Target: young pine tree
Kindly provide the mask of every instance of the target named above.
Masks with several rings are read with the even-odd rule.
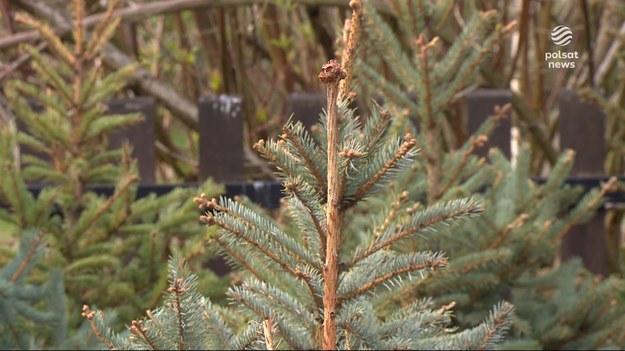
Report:
[[[616,185],[613,180],[581,197],[580,190],[566,185],[565,180],[573,166],[574,153],[568,150],[560,156],[545,183],[539,184],[530,179],[531,151],[527,145],[521,145],[514,165],[496,148],[485,159],[472,154],[486,139],[496,122],[504,116],[508,107],[499,108],[476,132],[461,143],[452,138],[450,108],[457,95],[477,82],[480,68],[487,70],[490,64],[489,54],[510,27],[499,26],[496,12],[475,13],[450,43],[422,38],[414,42],[414,32],[450,36],[442,29],[454,27],[444,15],[449,2],[411,2],[391,1],[390,12],[383,15],[367,2],[365,15],[366,35],[362,45],[368,54],[357,66],[359,81],[365,89],[381,94],[389,110],[398,112],[403,118],[394,119],[394,130],[413,130],[422,155],[410,168],[399,172],[388,185],[345,221],[346,228],[353,228],[352,236],[368,225],[371,218],[387,211],[381,205],[397,200],[397,212],[416,203],[428,207],[440,202],[463,198],[471,194],[483,203],[485,212],[479,217],[454,230],[445,230],[432,237],[416,236],[404,249],[409,253],[413,247],[436,251],[443,249],[452,259],[447,268],[436,275],[404,284],[399,293],[379,294],[378,301],[385,310],[431,295],[438,304],[456,303],[454,325],[462,328],[475,324],[493,304],[502,299],[510,299],[516,309],[511,336],[503,348],[592,349],[603,347],[625,347],[625,304],[618,298],[624,287],[622,280],[615,278],[601,280],[586,271],[577,260],[557,265],[557,254],[560,243],[571,227],[588,219],[602,203],[603,195]],[[404,198],[397,195],[406,190]]]
[[[349,233],[342,228],[345,216],[387,186],[399,172],[410,167],[417,154],[415,139],[409,134],[401,138],[390,131],[391,115],[377,107],[365,123],[347,105],[350,100],[337,100],[340,81],[346,76],[337,61],[332,60],[322,68],[319,79],[327,85],[328,108],[322,117],[318,135],[311,136],[300,122],[285,125],[280,139],[256,143],[256,149],[277,167],[284,186],[284,206],[286,219],[278,222],[245,200],[211,199],[204,195],[194,200],[207,212],[201,220],[221,229],[212,240],[234,264],[244,269],[248,274],[243,282],[232,287],[227,293],[236,308],[216,307],[198,294],[195,284],[196,276],[186,273],[182,258],[173,259],[171,263],[169,297],[164,307],[148,313],[148,318],[131,322],[129,337],[113,334],[101,320],[102,314],[84,307],[84,314],[105,346],[111,349],[167,348],[171,349],[202,348],[240,349],[244,348],[329,349],[459,349],[491,347],[501,341],[512,314],[512,306],[505,302],[498,304],[482,324],[460,332],[448,328],[451,318],[451,305],[437,307],[426,297],[391,310],[381,310],[377,295],[386,291],[391,295],[407,284],[435,276],[449,264],[441,251],[402,250],[415,236],[435,237],[438,232],[465,222],[482,212],[481,203],[469,197],[418,208],[400,209],[392,202],[381,204],[387,216],[372,218],[369,226],[356,233]],[[365,239],[355,247],[345,245],[353,241],[347,235],[357,235]]]
[[[74,7],[76,20],[73,30],[73,43],[63,42],[48,25],[26,16],[18,16],[18,20],[37,29],[47,44],[49,55],[27,44],[22,49],[31,56],[35,76],[28,80],[13,80],[3,87],[21,130],[4,122],[0,129],[0,205],[0,239],[5,245],[32,231],[44,234],[48,249],[40,264],[44,269],[33,270],[31,279],[39,282],[64,278],[64,282],[49,282],[53,286],[63,285],[68,297],[68,310],[90,300],[99,306],[116,307],[121,316],[134,315],[156,304],[166,284],[166,260],[173,247],[190,253],[202,247],[201,226],[190,225],[181,229],[181,223],[198,223],[192,205],[186,200],[196,191],[179,189],[161,197],[151,196],[135,201],[139,177],[128,148],[112,149],[108,147],[108,134],[138,121],[140,115],[112,115],[107,112],[106,103],[127,84],[127,78],[137,66],[131,65],[112,73],[105,72],[100,55],[101,50],[113,33],[120,20],[112,17],[114,6],[120,1],[111,1],[103,19],[91,34],[83,27],[84,4],[82,0],[75,0]],[[100,195],[90,189],[92,184],[103,184],[115,187],[112,195]],[[7,314],[0,314],[0,324],[10,325],[18,310],[13,309]],[[31,193],[27,186],[35,182],[46,185],[38,195]],[[4,304],[22,306],[18,295],[7,295]],[[84,321],[77,316],[68,318],[71,331]],[[20,260],[23,256],[13,256],[10,252],[0,258],[3,266],[11,259]],[[208,181],[204,186],[206,192],[216,194],[218,189]],[[45,267],[61,270],[62,274],[52,274]],[[21,160],[14,151],[19,145],[22,149]],[[30,265],[30,260],[24,260],[23,265]]]

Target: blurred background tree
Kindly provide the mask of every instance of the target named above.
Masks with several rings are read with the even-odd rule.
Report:
[[[0,126],[0,224],[0,240],[3,250],[0,260],[3,278],[0,330],[14,332],[3,334],[2,345],[24,348],[50,346],[63,348],[69,345],[64,338],[69,328],[72,337],[82,321],[77,314],[67,313],[89,299],[100,305],[116,306],[116,313],[133,315],[150,307],[158,301],[166,283],[166,260],[173,250],[183,251],[190,257],[204,252],[202,230],[197,224],[195,206],[189,199],[195,191],[191,189],[176,189],[163,196],[152,195],[136,200],[139,176],[127,143],[120,148],[109,147],[109,133],[138,122],[142,117],[138,114],[112,114],[105,103],[125,84],[137,65],[129,65],[118,71],[103,72],[101,53],[120,20],[111,17],[116,3],[111,1],[104,19],[90,36],[81,25],[72,27],[73,42],[63,42],[47,24],[22,14],[16,17],[18,21],[36,29],[43,38],[47,50],[43,52],[28,43],[21,49],[32,58],[26,66],[35,73],[27,79],[11,79],[3,86],[9,103],[5,110],[12,120],[3,120]],[[55,324],[57,330],[31,338],[26,330],[36,332],[40,323]],[[85,13],[82,0],[72,2],[73,15],[79,24]],[[206,269],[202,285],[219,289],[218,278]],[[210,179],[201,185],[203,191],[215,195],[221,191]],[[91,186],[110,185],[114,191],[108,195],[99,194]],[[45,185],[37,195],[27,188],[36,183]],[[22,152],[17,158],[15,149]],[[199,259],[194,265],[201,267]],[[49,311],[39,309],[47,306]]]
[[[320,85],[312,78],[316,67],[338,54],[342,41],[343,22],[348,16],[348,0],[205,1],[177,0],[171,1],[125,0],[119,10],[122,20],[106,53],[113,57],[104,61],[110,68],[117,69],[121,59],[139,61],[145,70],[133,77],[131,86],[119,92],[119,96],[156,95],[160,101],[157,126],[158,141],[155,145],[160,163],[158,179],[164,182],[197,179],[197,112],[193,107],[199,96],[219,94],[239,94],[244,98],[246,140],[249,147],[258,139],[275,135],[287,117],[286,94],[293,92],[320,92]],[[520,140],[530,142],[533,150],[532,175],[546,172],[556,161],[557,92],[562,89],[591,88],[608,98],[618,93],[622,80],[618,72],[623,60],[621,40],[624,31],[625,4],[617,0],[585,1],[552,1],[518,0],[440,1],[437,12],[426,15],[437,24],[428,29],[443,41],[442,49],[448,48],[467,25],[472,15],[479,11],[497,10],[501,15],[501,23],[517,22],[510,39],[501,38],[496,44],[497,50],[488,67],[480,71],[479,87],[513,89],[513,108],[517,115],[513,123],[520,129]],[[25,60],[15,46],[19,43],[38,40],[38,35],[23,35],[27,28],[13,20],[17,12],[26,11],[36,18],[48,21],[66,34],[70,17],[69,1],[3,0],[1,6],[0,47],[3,65],[0,71],[0,80],[5,81],[8,76],[26,78],[33,73],[23,64]],[[551,28],[563,23],[573,30],[573,41],[566,49],[581,52],[575,70],[549,70],[544,63],[544,53],[556,49],[549,39]],[[86,1],[85,18],[89,26],[95,25],[105,9],[107,1]],[[402,21],[392,15],[393,2],[371,0],[373,5],[389,16],[392,28]],[[606,163],[606,173],[622,173],[622,157],[610,156]],[[169,89],[166,95],[146,87],[145,80]],[[249,178],[269,177],[249,163]],[[611,151],[621,153],[622,143],[607,143]]]
[[[196,102],[201,95],[234,94],[243,96],[247,179],[266,179],[274,176],[258,165],[265,164],[249,150],[258,139],[278,136],[288,115],[286,96],[292,92],[320,92],[321,88],[314,77],[318,67],[329,58],[340,55],[344,34],[343,22],[349,15],[348,0],[201,1],[193,0],[122,0],[118,13],[122,19],[111,42],[103,47],[104,72],[113,72],[131,62],[138,62],[138,69],[128,77],[128,84],[114,93],[118,97],[153,95],[158,101],[155,150],[158,156],[157,182],[172,183],[198,180],[198,114]],[[408,31],[403,39],[406,47],[421,34],[439,37],[438,52],[448,52],[478,12],[497,10],[499,26],[517,21],[507,37],[492,38],[492,49],[483,64],[476,66],[470,83],[455,92],[454,100],[458,101],[475,88],[495,88],[512,90],[512,124],[518,136],[514,141],[516,149],[527,151],[518,170],[525,176],[551,175],[562,153],[558,140],[558,93],[563,89],[573,89],[606,111],[605,174],[621,175],[625,170],[623,159],[624,145],[623,104],[625,84],[622,74],[624,56],[622,43],[625,32],[625,3],[617,0],[547,1],[530,0],[430,1],[371,1],[370,5],[378,10],[394,34],[402,33],[402,3],[428,8],[418,30]],[[70,30],[72,17],[70,2],[54,0],[1,0],[0,51],[0,81],[3,87],[9,79],[31,81],[38,76],[27,63],[31,56],[18,49],[17,44],[29,42],[40,52],[48,54],[39,35],[24,24],[15,21],[16,14],[24,12],[37,19],[49,22],[65,40],[71,40]],[[545,52],[558,50],[549,39],[550,30],[561,23],[573,30],[573,41],[566,50],[581,52],[574,70],[548,70],[544,58]],[[458,149],[471,140],[464,127],[465,111],[458,108],[444,109],[443,151]],[[368,45],[363,45],[359,56],[385,80],[396,79],[392,70]],[[616,252],[621,240],[622,210],[612,208],[606,217],[606,226]],[[85,24],[92,29],[105,11],[108,1],[85,1]],[[367,102],[373,95],[363,81],[358,99]],[[613,252],[613,272],[619,272],[618,263],[625,255]],[[507,167],[516,162],[518,154],[513,153],[511,164],[507,164],[494,153],[491,157]],[[490,193],[494,201],[503,197],[505,186]],[[571,277],[578,267],[573,263],[564,273]],[[373,39],[374,33],[364,32],[364,40]],[[508,224],[519,214],[513,211],[514,216],[500,222]],[[560,280],[551,283],[572,289]],[[584,284],[585,293],[593,289]]]

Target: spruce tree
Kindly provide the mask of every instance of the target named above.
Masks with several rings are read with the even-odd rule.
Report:
[[[497,108],[478,130],[463,143],[454,143],[450,135],[449,107],[464,91],[479,83],[479,69],[487,70],[490,64],[489,55],[512,26],[501,25],[495,12],[476,13],[450,44],[436,39],[446,26],[445,8],[450,2],[414,2],[392,1],[388,13],[382,14],[372,6],[366,6],[363,48],[367,53],[357,65],[359,82],[365,90],[383,95],[386,109],[400,112],[402,117],[394,120],[394,129],[413,131],[423,156],[407,170],[401,172],[379,193],[347,221],[349,226],[359,229],[368,225],[369,219],[379,213],[379,205],[398,199],[397,192],[406,191],[404,203],[418,202],[422,206],[431,206],[442,200],[452,201],[472,194],[484,204],[484,212],[480,217],[454,230],[440,231],[436,237],[414,237],[411,246],[434,251],[444,249],[452,259],[447,269],[434,276],[406,284],[399,294],[379,294],[379,300],[385,310],[431,295],[438,304],[456,303],[454,325],[462,328],[476,323],[492,304],[503,298],[510,299],[517,309],[511,337],[503,348],[592,349],[603,347],[625,347],[625,306],[619,299],[623,292],[623,281],[616,278],[601,280],[585,270],[577,260],[560,264],[557,255],[559,244],[571,227],[590,218],[603,201],[603,196],[615,186],[614,179],[584,195],[578,189],[564,184],[574,162],[574,152],[569,150],[562,153],[543,184],[530,180],[532,154],[529,145],[522,144],[514,164],[499,150],[493,148],[485,159],[473,154],[487,139],[495,124],[507,114],[510,105]],[[429,33],[433,40],[425,38],[414,41],[414,32]]]
[[[37,29],[47,45],[49,53],[26,44],[22,49],[30,56],[35,76],[28,80],[12,80],[4,87],[15,121],[4,121],[0,129],[0,238],[7,243],[33,232],[42,233],[48,246],[47,254],[39,259],[39,269],[33,270],[28,279],[66,292],[68,309],[72,310],[86,301],[105,307],[115,307],[122,318],[127,318],[155,305],[166,285],[167,258],[174,248],[191,255],[202,249],[202,227],[198,226],[193,204],[186,201],[197,189],[177,189],[158,198],[155,194],[135,200],[140,179],[128,146],[112,150],[108,144],[108,134],[140,120],[139,114],[113,115],[107,111],[106,103],[126,86],[128,77],[137,66],[131,65],[114,72],[107,72],[102,65],[100,51],[114,32],[119,20],[113,17],[113,10],[118,1],[111,1],[105,16],[91,34],[81,25],[84,15],[84,2],[77,0],[72,3],[76,18],[71,42],[64,41],[46,24],[24,15],[16,17],[20,22]],[[23,260],[19,265],[32,266],[31,258],[20,255],[13,257],[14,247],[7,245],[1,264],[7,273],[15,260]],[[0,325],[9,327],[23,310],[13,308],[2,312]],[[9,306],[21,306],[34,300],[21,301],[16,288],[3,302]],[[92,190],[91,185],[108,185],[114,189],[113,195],[101,195]],[[73,332],[83,320],[72,314],[66,321]],[[208,180],[202,187],[208,193],[217,194],[219,189]],[[37,196],[27,189],[34,183],[44,184]],[[203,274],[204,282],[215,280],[214,276]],[[41,321],[40,316],[32,314],[33,321]],[[54,305],[52,311],[56,311],[61,305]],[[21,148],[21,155],[14,153]]]
[[[50,274],[50,279],[43,282],[31,282],[28,278],[31,272],[35,267],[40,257],[44,254],[45,246],[44,232],[32,230],[23,234],[18,250],[13,258],[0,268],[0,344],[3,348],[16,349],[22,349],[41,348],[44,344],[42,339],[43,335],[53,338],[52,344],[59,347],[66,338],[67,330],[63,279],[61,270],[55,268]],[[31,338],[35,334],[40,335],[40,338]]]
[[[344,220],[382,192],[402,171],[410,169],[418,154],[415,138],[409,133],[400,137],[389,128],[393,117],[377,105],[365,122],[349,106],[349,94],[339,94],[339,83],[347,75],[336,60],[332,60],[322,67],[319,79],[326,85],[328,105],[315,134],[311,136],[300,122],[288,121],[279,140],[259,141],[254,147],[275,166],[284,186],[283,217],[274,219],[246,199],[210,199],[204,193],[194,200],[206,212],[200,220],[221,230],[211,240],[233,264],[248,273],[243,281],[232,286],[228,294],[235,308],[217,307],[199,294],[195,285],[196,277],[188,273],[181,257],[171,259],[169,296],[164,306],[131,323],[129,336],[116,335],[102,321],[103,313],[84,306],[83,311],[103,345],[110,349],[184,349],[189,348],[254,349],[258,348],[275,349],[450,349],[491,348],[501,341],[512,317],[512,304],[499,302],[479,325],[460,331],[450,327],[452,304],[435,306],[426,296],[393,309],[382,309],[378,296],[383,293],[393,295],[406,286],[436,276],[446,269],[448,261],[442,251],[424,251],[417,247],[409,251],[407,245],[418,236],[434,238],[442,231],[455,230],[483,212],[482,204],[472,197],[437,202],[426,207],[407,203],[408,196],[400,191],[395,200],[377,204],[379,212],[357,231],[349,230]],[[361,5],[352,1],[357,14]],[[348,85],[340,90],[350,92]]]

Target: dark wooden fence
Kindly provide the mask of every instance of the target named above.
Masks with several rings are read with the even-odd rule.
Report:
[[[228,196],[244,195],[267,208],[278,208],[280,196],[280,184],[276,181],[244,182],[244,151],[242,106],[243,102],[240,97],[223,95],[203,98],[199,102],[199,177],[201,181],[209,177],[225,184]],[[568,178],[568,183],[581,185],[587,191],[609,178],[603,175],[604,146],[604,119],[601,111],[592,105],[581,102],[573,91],[562,91],[559,96],[559,137],[561,149],[571,148],[577,152],[572,177]],[[155,101],[151,98],[113,100],[109,105],[110,113],[141,112],[145,118],[141,123],[111,135],[111,146],[118,146],[123,141],[128,141],[133,147],[134,156],[138,158],[138,165],[142,183],[139,188],[138,197],[144,196],[152,192],[159,194],[165,193],[176,187],[193,186],[198,184],[179,184],[161,185],[154,184],[156,159],[154,146],[155,140],[154,126],[155,112]],[[574,256],[581,256],[588,268],[598,273],[607,273],[606,254],[606,241],[603,227],[604,207],[586,224],[576,226],[567,236],[561,248],[562,259]],[[467,134],[474,132],[493,111],[495,105],[503,105],[511,101],[511,93],[505,90],[478,90],[467,95],[464,103],[467,113]],[[325,104],[325,94],[303,94],[299,93],[288,96],[288,109],[307,126],[315,124]],[[511,152],[510,119],[502,120],[489,138],[488,144],[477,152],[484,155],[490,147],[497,147],[510,158]],[[621,193],[611,193],[607,202],[625,203],[625,196]],[[112,194],[113,188],[102,186],[93,186],[93,190],[103,194]],[[36,192],[40,191],[40,186],[33,185],[31,191]],[[219,263],[215,270],[223,271],[223,266]]]

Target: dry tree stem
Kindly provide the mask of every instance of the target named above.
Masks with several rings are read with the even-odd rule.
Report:
[[[272,331],[272,321],[269,319],[264,319],[263,324],[263,332],[265,341],[265,345],[267,350],[274,350],[274,337]]]
[[[430,70],[427,51],[437,42],[437,37],[427,43],[424,35],[420,35],[416,42],[419,49],[419,56],[421,63],[421,68],[424,75],[426,118],[427,122],[426,137],[426,141],[429,147],[428,154],[426,161],[427,174],[429,183],[428,198],[428,202],[432,203],[435,199],[436,192],[438,188],[441,175],[440,145],[437,139],[440,126],[436,123],[432,106],[433,102],[431,91],[430,76]]]
[[[362,0],[350,0],[349,5],[352,9],[352,15],[348,39],[346,43],[341,63],[346,75],[344,80],[340,82],[339,96],[339,100],[345,99],[350,93],[350,89],[352,77],[352,72],[358,46],[360,40],[362,16],[363,15],[362,4]]]
[[[338,168],[338,109],[337,105],[339,82],[345,78],[345,74],[337,60],[331,60],[326,64],[322,66],[318,79],[327,86],[327,142],[328,146],[327,157],[327,182],[328,186],[327,193],[326,216],[327,227],[326,240],[326,255],[323,269],[324,285],[323,301],[324,311],[322,346],[323,350],[336,350],[336,324],[335,319],[336,297],[338,278],[338,261],[341,225],[341,216],[340,209],[341,195],[339,191],[340,179]]]

